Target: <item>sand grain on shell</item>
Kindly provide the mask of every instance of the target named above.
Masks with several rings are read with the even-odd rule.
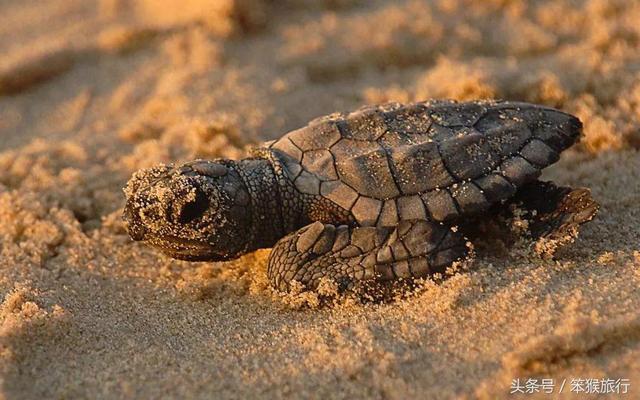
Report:
[[[145,0],[115,1],[54,0],[46,2],[4,1],[0,27],[0,197],[0,398],[236,398],[240,397],[385,398],[506,398],[514,377],[591,378],[629,378],[637,396],[640,380],[639,299],[640,275],[640,153],[640,3],[621,0],[466,1],[296,1],[224,0],[211,9],[204,0],[166,1],[162,10]],[[388,304],[362,304],[346,299],[318,309],[315,296],[280,298],[269,291],[265,272],[268,249],[229,263],[187,263],[168,259],[150,248],[129,240],[120,219],[125,181],[139,168],[197,158],[242,157],[245,145],[270,140],[321,115],[355,109],[366,103],[421,100],[432,97],[464,99],[495,97],[543,103],[577,114],[585,123],[584,141],[544,174],[562,184],[589,187],[602,206],[599,216],[553,258],[541,258],[530,248],[479,245],[474,266],[440,283],[426,282],[416,293]]]

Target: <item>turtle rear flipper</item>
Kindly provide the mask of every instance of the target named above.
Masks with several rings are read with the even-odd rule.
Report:
[[[408,279],[426,277],[432,274],[444,272],[454,261],[462,259],[468,254],[465,240],[461,233],[453,230],[447,226],[425,220],[404,220],[396,228],[336,226],[319,222],[313,223],[283,238],[274,246],[268,262],[268,275],[273,286],[280,291],[291,291],[295,280],[306,289],[316,289],[324,277],[337,283],[338,291],[350,290],[367,281],[390,281],[404,278]]]
[[[589,190],[585,188],[576,188],[557,186],[553,182],[535,181],[522,187],[513,198],[513,203],[528,212],[526,218],[529,222],[529,231],[532,238],[560,239],[574,233],[580,225],[589,221],[595,216],[599,208],[599,204],[592,198]]]

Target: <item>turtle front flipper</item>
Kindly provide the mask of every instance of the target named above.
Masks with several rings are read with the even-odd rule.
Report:
[[[407,220],[400,222],[396,228],[337,226],[315,222],[281,239],[273,249],[268,262],[268,275],[272,285],[280,291],[289,291],[296,280],[307,290],[315,289],[323,278],[327,278],[337,283],[339,291],[351,290],[359,283],[367,280],[388,281],[401,278],[419,278],[443,271],[455,261],[463,259],[468,253],[464,237],[447,226],[423,220]]]
[[[535,181],[522,187],[513,198],[513,202],[520,208],[525,210],[527,214],[525,218],[529,221],[529,232],[533,238],[561,239],[569,235],[574,235],[579,226],[593,219],[599,208],[599,204],[592,198],[589,190],[585,188],[574,188],[557,186],[553,182]]]

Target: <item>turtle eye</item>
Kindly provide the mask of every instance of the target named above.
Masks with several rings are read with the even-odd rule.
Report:
[[[197,218],[202,216],[207,209],[209,205],[207,198],[204,193],[199,190],[196,193],[196,197],[194,200],[187,203],[183,205],[179,215],[179,222],[182,224],[186,224],[192,221]]]

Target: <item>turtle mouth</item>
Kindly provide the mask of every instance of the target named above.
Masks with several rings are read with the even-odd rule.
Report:
[[[212,246],[205,242],[193,239],[189,239],[171,235],[164,235],[146,239],[144,241],[149,244],[158,249],[166,255],[172,258],[188,261],[226,261],[232,258],[230,255],[216,252]]]

